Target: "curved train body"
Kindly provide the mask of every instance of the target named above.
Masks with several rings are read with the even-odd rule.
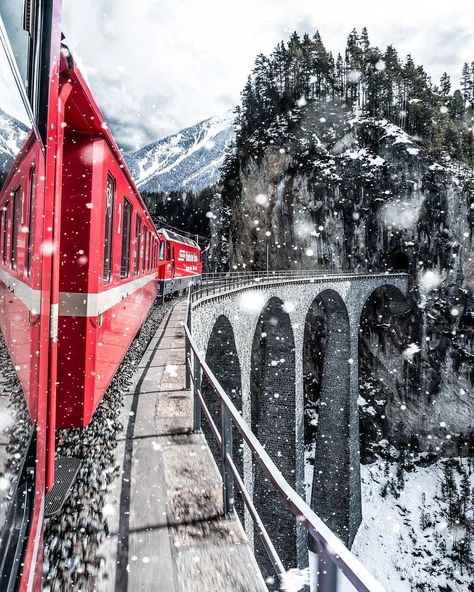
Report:
[[[0,478],[11,477],[11,487],[0,494],[0,589],[41,590],[41,541],[47,491],[53,487],[55,476],[55,441],[57,429],[83,427],[89,423],[119,365],[158,295],[164,297],[199,281],[202,267],[200,249],[195,242],[167,229],[157,230],[137,189],[111,133],[68,49],[60,44],[60,0],[28,0],[25,13],[18,0],[6,0],[0,9],[0,65],[4,79],[9,81],[10,93],[5,105],[0,96],[0,121],[13,122],[18,136],[10,135],[11,155],[0,161],[0,330],[22,387],[26,408],[20,400],[13,403],[21,415],[9,417],[12,401],[0,391],[0,414],[8,416],[11,424],[22,420],[22,447],[13,460],[6,452],[0,452]],[[11,426],[4,430],[0,424],[0,450],[7,451],[11,442]]]
[[[159,294],[163,296],[178,291],[185,289],[199,281],[202,271],[202,267],[201,252],[197,243],[189,238],[182,236],[171,230],[162,229],[158,231],[160,242],[158,268]]]

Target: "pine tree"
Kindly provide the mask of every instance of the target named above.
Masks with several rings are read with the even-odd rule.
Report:
[[[396,486],[399,493],[404,490],[405,482],[404,474],[405,468],[405,450],[404,446],[400,446],[400,452],[397,464],[396,471]]]
[[[444,72],[440,79],[440,92],[441,96],[446,97],[450,94],[451,88],[451,83],[450,76],[445,72]]]
[[[335,93],[342,98],[345,92],[344,62],[342,57],[340,53],[338,53],[335,66],[334,85]]]
[[[345,54],[346,84],[346,100],[350,102],[350,104],[355,105],[357,104],[359,96],[359,85],[362,74],[363,52],[360,45],[357,30],[353,29],[347,38],[347,42]]]
[[[466,520],[468,509],[470,505],[471,494],[470,489],[470,481],[467,472],[463,471],[460,487],[460,492],[461,504],[463,515],[464,520]]]
[[[420,517],[420,526],[421,530],[426,530],[429,524],[429,518],[428,520],[429,515],[426,510],[426,495],[423,491],[422,496],[422,503]]]
[[[394,121],[402,108],[400,103],[401,97],[401,66],[397,51],[393,46],[389,45],[386,50],[383,59],[385,68],[383,72],[382,85],[382,92],[381,99],[382,110],[386,117]]]
[[[464,63],[462,70],[462,74],[460,84],[461,89],[463,98],[466,104],[471,105],[474,103],[474,84],[472,70],[471,66],[467,63]]]

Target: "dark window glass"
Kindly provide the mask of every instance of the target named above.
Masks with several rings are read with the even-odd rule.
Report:
[[[148,256],[147,265],[147,269],[150,270],[151,266],[151,252],[152,238],[150,234],[150,238],[148,246]]]
[[[122,228],[122,241],[121,264],[120,277],[124,278],[129,275],[130,261],[130,232],[131,226],[132,204],[126,199],[124,199],[123,223]]]
[[[35,115],[39,115],[39,98],[42,70],[42,61],[45,57],[41,55],[42,31],[44,36],[44,42],[47,43],[48,34],[43,22],[43,13],[48,11],[47,5],[51,3],[40,0],[0,0],[0,14],[6,33],[15,65]]]
[[[135,254],[134,273],[137,274],[139,273],[140,257],[141,235],[141,218],[137,213],[136,220],[135,245]]]
[[[27,85],[28,56],[29,48],[29,43],[28,32],[24,30],[24,3],[19,0],[2,0],[1,7],[1,15],[9,40],[14,57],[20,74],[26,89]]]
[[[146,269],[146,260],[147,246],[148,234],[148,230],[145,226],[144,231],[144,246],[142,264],[142,270],[145,271]]]
[[[16,269],[17,265],[17,253],[18,231],[18,227],[20,222],[21,208],[21,187],[18,187],[14,193],[13,200],[12,223],[11,241],[10,254],[10,262],[12,269]]]
[[[18,86],[11,65],[11,61],[0,41],[0,124],[1,136],[6,142],[0,149],[0,202],[4,205],[3,198],[10,195],[14,189],[12,177],[13,172],[16,168],[15,161],[31,130],[31,122],[22,95]],[[0,0],[0,11],[2,18],[6,18],[4,10],[12,11],[16,14],[17,4],[21,9],[24,2],[9,0],[4,7],[4,0]],[[8,178],[8,186],[3,186]]]
[[[9,202],[7,201],[4,207],[3,224],[3,238],[2,257],[3,263],[6,264],[7,259],[8,237],[8,229],[9,207]]]
[[[35,168],[33,167],[30,172],[29,202],[28,205],[29,210],[28,215],[28,236],[27,241],[26,264],[26,272],[29,277],[31,270],[32,251],[33,241],[33,225],[35,193],[36,187],[35,188],[36,179]]]
[[[114,204],[115,182],[112,176],[108,174],[106,192],[105,217],[104,251],[104,256],[103,279],[105,283],[109,282],[111,278],[112,261],[113,227],[113,210]]]

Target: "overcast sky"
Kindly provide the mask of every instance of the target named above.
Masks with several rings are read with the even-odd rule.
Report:
[[[258,52],[269,53],[280,40],[287,38],[292,31],[313,33],[318,28],[328,51],[343,51],[347,35],[352,28],[368,27],[370,40],[381,48],[393,42],[401,55],[411,53],[416,62],[423,64],[434,80],[447,70],[457,82],[463,62],[474,60],[474,0],[261,0],[79,0],[64,0],[64,33],[120,145],[125,149],[136,148],[233,107],[238,103],[240,93]]]

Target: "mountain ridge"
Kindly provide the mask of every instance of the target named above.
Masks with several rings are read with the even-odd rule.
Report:
[[[138,188],[144,192],[154,192],[188,190],[197,192],[219,181],[221,167],[223,163],[227,147],[232,143],[235,137],[233,110],[229,110],[220,115],[204,120],[164,138],[150,143],[137,150],[124,153],[124,157]]]

